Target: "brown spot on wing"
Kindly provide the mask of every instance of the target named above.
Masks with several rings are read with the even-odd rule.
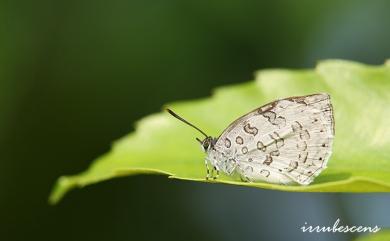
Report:
[[[263,114],[263,113],[268,111],[274,108],[278,102],[279,101],[275,101],[270,103],[269,103],[257,109],[257,113],[259,114]]]
[[[268,177],[270,175],[270,171],[266,170],[267,169],[262,169],[260,172],[260,174],[266,177]]]
[[[227,138],[225,138],[225,147],[230,148],[231,146],[231,141]]]
[[[242,145],[244,142],[242,137],[241,136],[237,136],[236,139],[236,143],[240,145]]]
[[[245,128],[243,128],[245,132],[254,136],[256,136],[258,133],[258,129],[255,127],[250,126],[250,124],[248,123],[243,127]]]
[[[276,148],[278,148],[278,149],[282,147],[283,145],[284,147],[284,139],[280,137],[280,135],[276,132],[275,131],[271,134],[269,134],[269,137],[274,140],[276,144]]]
[[[296,161],[291,161],[289,165],[289,169],[288,172],[292,172],[293,170],[297,169],[298,165],[298,162]]]
[[[293,132],[296,132],[294,133],[301,131],[303,127],[302,126],[298,121],[296,121],[292,124],[291,128],[292,127]]]
[[[272,157],[269,155],[267,155],[266,158],[266,160],[262,163],[269,166],[273,161]]]
[[[286,119],[284,117],[280,116],[278,116],[272,124],[275,125],[276,125],[280,128],[285,126],[286,124]]]
[[[303,163],[307,163],[306,162],[308,156],[308,152],[301,152],[303,153],[299,153],[298,160]]]
[[[306,96],[301,96],[297,97],[291,97],[287,99],[290,101],[292,101],[297,103],[306,105],[307,107],[308,103],[304,100],[308,97]]]
[[[305,151],[307,149],[307,145],[306,141],[301,141],[303,142],[298,142],[297,145],[297,149],[301,151]]]
[[[268,112],[264,112],[262,115],[267,119],[268,119],[269,122],[272,123],[275,121],[276,117],[276,113],[272,111],[266,111]]]

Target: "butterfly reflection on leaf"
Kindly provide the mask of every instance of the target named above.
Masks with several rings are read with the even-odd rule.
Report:
[[[271,183],[284,184],[297,183],[303,185],[308,185],[325,169],[332,152],[332,144],[334,136],[334,121],[332,105],[328,94],[323,93],[304,96],[293,97],[277,100],[258,108],[239,118],[229,125],[218,138],[213,138],[169,109],[167,111],[175,117],[196,129],[206,137],[202,140],[196,138],[207,155],[205,161],[207,172],[206,179],[212,178],[217,180],[220,170],[228,175],[238,174],[243,181],[253,182],[264,181]],[[212,166],[211,172],[208,164]]]

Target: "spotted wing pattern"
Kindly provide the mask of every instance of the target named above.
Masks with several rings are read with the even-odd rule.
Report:
[[[334,120],[332,107],[329,94],[321,93],[306,96],[292,97],[275,101],[259,108],[239,118],[226,129],[217,140],[215,147],[220,153],[224,153],[225,159],[232,160],[237,163],[235,171],[244,179],[250,181],[266,181],[274,183],[283,183],[296,182],[302,185],[308,185],[325,168],[332,152],[332,144],[334,136]]]

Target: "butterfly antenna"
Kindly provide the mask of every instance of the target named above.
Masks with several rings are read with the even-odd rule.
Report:
[[[197,127],[181,117],[171,110],[170,109],[166,109],[167,111],[168,112],[173,116],[179,120],[183,122],[197,130],[201,133],[207,138],[208,136],[207,134]]]

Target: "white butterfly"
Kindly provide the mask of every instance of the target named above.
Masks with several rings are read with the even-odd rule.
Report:
[[[211,137],[195,126],[168,109],[168,112],[180,120],[200,131],[206,138],[202,141],[197,138],[207,155],[205,161],[207,172],[206,180],[211,177],[217,179],[220,170],[228,175],[238,174],[242,180],[251,182],[262,181],[279,184],[298,183],[302,185],[308,185],[325,169],[332,152],[332,146],[334,135],[334,121],[332,105],[328,94],[321,93],[305,96],[291,97],[275,101],[258,108],[239,118],[227,127],[218,138]],[[210,174],[209,163],[213,167]]]

